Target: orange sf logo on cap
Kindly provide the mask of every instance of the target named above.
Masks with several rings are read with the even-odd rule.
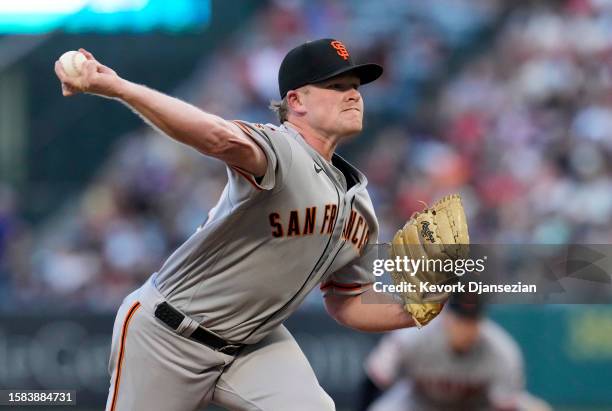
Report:
[[[336,50],[337,54],[345,60],[348,60],[349,56],[349,53],[343,43],[337,40],[335,40],[330,43],[332,47]]]

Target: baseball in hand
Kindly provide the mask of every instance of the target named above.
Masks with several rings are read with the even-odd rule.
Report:
[[[80,75],[83,64],[86,60],[85,54],[74,50],[65,52],[59,59],[61,65],[64,71],[68,76],[72,77],[76,77]]]

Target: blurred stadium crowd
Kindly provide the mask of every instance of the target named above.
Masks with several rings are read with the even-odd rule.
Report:
[[[451,191],[463,193],[475,243],[612,243],[612,173],[612,1],[602,0],[574,0],[551,2],[507,2],[487,0],[443,0],[432,2],[393,0],[365,2],[295,1],[272,3],[202,63],[190,80],[173,93],[225,118],[262,122],[277,122],[267,108],[269,100],[277,98],[276,70],[285,52],[303,39],[333,36],[346,40],[353,54],[385,65],[385,79],[363,89],[368,123],[377,126],[358,139],[350,157],[367,174],[381,227],[382,242],[415,210]],[[204,158],[145,127],[122,139],[102,170],[77,199],[68,199],[66,207],[35,233],[19,217],[16,194],[7,187],[0,188],[0,308],[11,303],[25,306],[30,302],[103,310],[114,309],[125,295],[158,268],[165,257],[203,222],[225,184],[226,173],[221,163]],[[447,68],[457,50],[480,46],[484,40],[488,45],[453,72]],[[418,94],[425,84],[436,84],[434,95]],[[493,26],[492,38],[483,39],[479,34]]]

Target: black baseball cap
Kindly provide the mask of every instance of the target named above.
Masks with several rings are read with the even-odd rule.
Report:
[[[308,42],[296,47],[287,53],[281,64],[278,75],[279,89],[281,98],[285,97],[288,91],[309,84],[315,83],[329,79],[338,75],[350,72],[358,76],[362,84],[370,83],[380,77],[383,71],[382,66],[373,63],[359,64],[354,64],[346,47],[341,41],[330,38],[327,38]]]

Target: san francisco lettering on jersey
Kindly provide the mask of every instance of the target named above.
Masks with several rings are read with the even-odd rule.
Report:
[[[285,213],[277,212],[273,212],[269,214],[269,221],[271,228],[271,235],[278,238],[283,237],[287,238],[300,236],[311,235],[318,231],[319,234],[328,235],[332,235],[338,214],[338,209],[336,204],[326,204],[321,212],[316,206],[308,207],[303,210],[291,210]],[[352,210],[344,226],[342,233],[342,239],[345,241],[350,241],[355,248],[361,250],[368,241],[369,235],[369,228],[366,220],[357,210]],[[317,225],[317,217],[319,217],[321,222],[318,230],[314,229]]]

